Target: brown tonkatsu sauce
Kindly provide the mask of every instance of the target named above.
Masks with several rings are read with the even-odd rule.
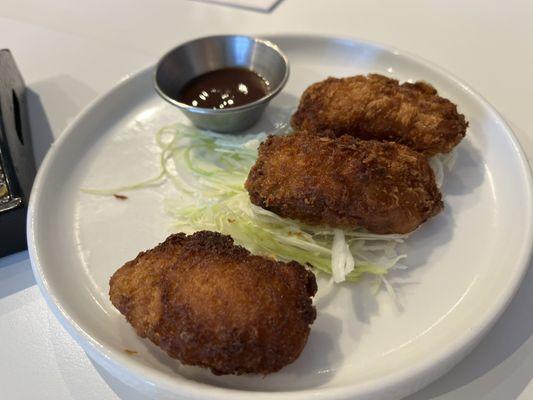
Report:
[[[236,107],[253,102],[261,98],[267,94],[269,90],[269,82],[265,80],[262,76],[250,70],[243,68],[232,67],[212,71],[201,75],[193,79],[184,85],[179,94],[177,100],[182,103],[201,108],[222,109]]]

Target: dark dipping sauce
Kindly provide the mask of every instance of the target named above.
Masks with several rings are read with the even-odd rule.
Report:
[[[250,70],[243,68],[232,67],[220,69],[203,74],[186,83],[179,93],[177,100],[182,103],[196,107],[202,108],[223,109],[235,107],[251,103],[263,97],[269,92],[270,86],[268,81],[258,74]]]

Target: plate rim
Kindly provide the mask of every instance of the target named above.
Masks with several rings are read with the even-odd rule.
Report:
[[[274,395],[290,399],[327,399],[331,398],[348,399],[355,395],[369,398],[382,392],[409,394],[421,389],[446,372],[466,356],[491,328],[506,309],[517,291],[527,271],[533,248],[533,223],[526,224],[526,234],[517,257],[516,272],[499,292],[498,297],[491,309],[475,322],[469,331],[446,347],[446,351],[441,351],[428,356],[408,369],[391,372],[383,377],[373,379],[360,383],[331,388],[317,388],[271,392],[242,390],[216,386],[190,380],[176,381],[138,362],[127,355],[105,347],[83,329],[63,308],[46,277],[38,252],[38,239],[35,233],[36,222],[35,217],[42,191],[43,182],[53,161],[63,142],[75,134],[77,125],[90,114],[95,106],[151,70],[155,62],[125,76],[109,89],[95,98],[71,121],[47,153],[37,173],[30,197],[27,218],[27,242],[33,273],[40,290],[48,306],[66,330],[86,352],[110,373],[117,376],[117,368],[130,375],[120,374],[120,379],[140,390],[145,383],[156,389],[197,399],[212,398],[222,399],[230,396],[235,399],[246,399],[252,394],[261,398],[268,398]],[[445,69],[422,57],[386,44],[347,36],[333,36],[313,34],[270,34],[256,36],[274,41],[283,39],[304,40],[339,41],[359,44],[401,56],[440,74],[465,90],[501,124],[511,142],[513,150],[525,179],[524,190],[529,198],[533,198],[533,179],[527,158],[515,134],[507,122],[487,100],[470,86]],[[533,206],[529,201],[525,213],[531,217]],[[424,384],[415,382],[425,375]]]

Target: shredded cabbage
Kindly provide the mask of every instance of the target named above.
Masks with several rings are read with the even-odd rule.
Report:
[[[244,186],[248,173],[256,159],[258,146],[267,137],[266,133],[247,135],[227,135],[204,131],[178,123],[161,129],[156,135],[156,142],[161,149],[161,172],[153,178],[137,184],[109,190],[83,190],[88,193],[105,195],[159,184],[166,180],[172,181],[176,190],[174,195],[163,200],[165,211],[173,217],[175,229],[186,232],[201,230],[211,230],[231,235],[236,242],[254,253],[285,261],[293,260],[312,266],[315,270],[331,275],[334,282],[357,281],[366,275],[376,276],[378,284],[382,283],[395,299],[395,293],[385,277],[390,270],[407,268],[399,263],[407,255],[398,253],[396,246],[408,237],[400,234],[379,235],[360,230],[345,230],[310,226],[297,221],[281,217],[269,211],[251,204]],[[435,157],[431,163],[440,186],[445,165],[450,165],[451,156]],[[282,127],[276,134],[283,133],[286,129]]]
[[[442,186],[444,180],[445,170],[450,171],[453,167],[455,163],[456,157],[455,151],[444,154],[440,153],[429,159],[429,163],[433,170],[434,171],[436,183],[439,188]]]

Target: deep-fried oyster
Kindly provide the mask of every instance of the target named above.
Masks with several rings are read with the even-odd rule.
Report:
[[[258,158],[251,170],[245,185],[252,203],[274,212],[281,216],[300,220],[309,224],[353,229],[363,227],[372,232],[381,234],[392,233],[409,233],[429,218],[437,214],[442,208],[441,194],[436,185],[434,174],[425,157],[405,146],[390,142],[366,141],[347,136],[332,138],[298,132],[288,136],[271,136],[260,146]]]
[[[313,84],[306,89],[301,98],[299,106],[291,121],[293,128],[297,130],[304,130],[321,135],[341,136],[346,134],[363,139],[370,139],[395,142],[406,145],[428,156],[448,152],[454,148],[465,135],[468,124],[462,114],[458,113],[456,105],[444,98],[440,97],[432,86],[424,82],[398,84],[397,80],[377,74],[361,75],[345,78],[330,78]]]
[[[284,263],[253,255],[243,248],[235,245],[230,237],[213,232],[201,231],[189,236],[182,233],[172,235],[155,248],[142,253],[115,272],[110,281],[110,298],[115,307],[123,314],[140,336],[148,338],[171,356],[186,364],[208,367],[216,374],[271,373],[296,360],[306,343],[316,312],[311,300],[317,289],[314,275],[296,262]]]

